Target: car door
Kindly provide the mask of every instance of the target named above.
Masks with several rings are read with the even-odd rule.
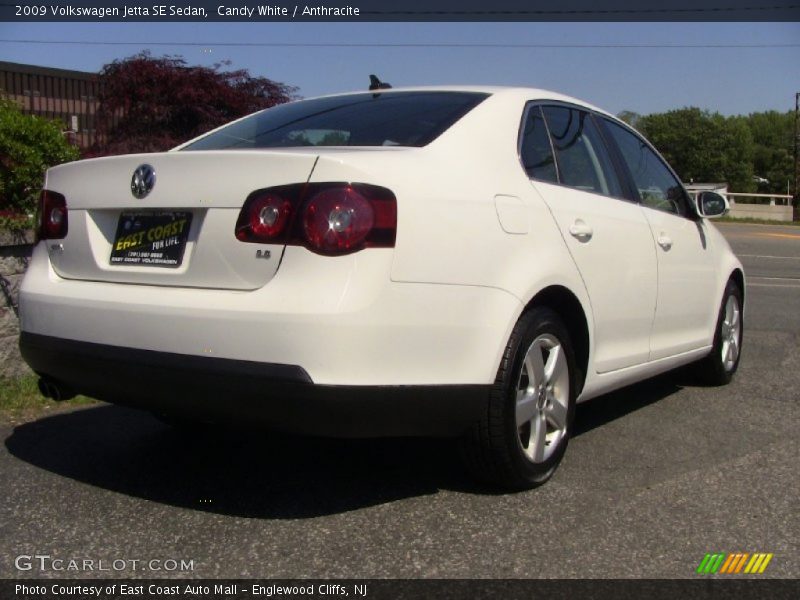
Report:
[[[626,165],[640,198],[643,212],[651,228],[658,260],[658,301],[652,329],[650,361],[678,354],[710,344],[718,303],[715,293],[716,281],[713,254],[705,220],[697,218],[682,184],[663,160],[642,137],[612,121],[604,119],[603,124],[611,139],[615,142]]]
[[[625,200],[619,177],[593,118],[589,112],[569,105],[533,105],[527,108],[520,145],[520,157],[533,185],[549,207],[589,294],[594,320],[594,364],[597,372],[602,373],[646,362],[649,356],[649,338],[656,301],[656,257],[649,225],[640,208],[635,202]]]

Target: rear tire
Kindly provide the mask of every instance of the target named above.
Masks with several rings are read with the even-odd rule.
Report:
[[[729,279],[723,296],[718,317],[712,349],[711,353],[695,365],[695,373],[705,384],[717,386],[728,384],[737,370],[740,361],[743,335],[743,310],[742,293],[735,281]]]
[[[505,350],[489,400],[487,414],[462,441],[462,451],[467,467],[479,480],[511,490],[528,489],[542,484],[552,476],[564,456],[572,427],[577,386],[574,353],[567,330],[557,313],[546,307],[535,307],[524,314],[516,324]]]

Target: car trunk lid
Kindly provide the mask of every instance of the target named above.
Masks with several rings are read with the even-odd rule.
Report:
[[[242,243],[234,235],[236,221],[246,197],[255,190],[273,186],[307,182],[314,167],[317,154],[303,151],[211,151],[207,152],[173,152],[104,158],[59,166],[48,171],[46,188],[67,198],[69,229],[66,239],[47,241],[53,269],[62,278],[153,285],[253,290],[266,284],[277,272],[284,246]],[[134,194],[134,172],[141,167],[154,174],[151,191],[139,197]]]

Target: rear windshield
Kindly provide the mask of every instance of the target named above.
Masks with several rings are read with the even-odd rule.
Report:
[[[406,146],[419,147],[427,145],[488,96],[482,93],[448,92],[390,92],[386,93],[367,93],[307,100],[280,105],[252,115],[229,125],[187,146],[181,150],[206,150],[319,146]]]

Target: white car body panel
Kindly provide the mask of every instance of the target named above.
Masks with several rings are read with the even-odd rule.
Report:
[[[50,254],[54,269],[64,278],[171,286],[255,289],[265,285],[276,272],[283,247],[271,245],[264,248],[274,255],[272,262],[254,261],[252,248],[238,241],[231,235],[244,198],[267,181],[278,185],[308,180],[316,160],[316,154],[307,152],[239,152],[169,153],[121,156],[82,161],[79,170],[68,164],[53,168],[48,172],[45,188],[69,197],[70,225],[68,235],[56,245],[58,249]],[[155,269],[146,267],[110,265],[108,261],[120,210],[174,209],[192,210],[193,216],[190,233],[182,265],[176,269]],[[132,171],[142,163],[151,164],[156,171],[157,185],[145,199],[137,200],[130,195],[130,179]]]
[[[80,161],[80,167],[71,162],[49,169],[45,183],[46,189],[62,193],[70,192],[69,209],[93,209],[99,207],[107,209],[140,207],[173,209],[177,205],[188,208],[232,208],[238,211],[247,195],[263,186],[265,181],[271,186],[307,181],[318,154],[305,149],[288,150],[244,150],[189,153],[172,152],[105,157]],[[131,174],[140,164],[150,164],[155,168],[157,184],[146,198],[139,200],[131,197],[130,184]]]
[[[521,313],[522,305],[512,294],[491,288],[390,282],[386,276],[392,259],[391,250],[378,250],[332,259],[320,257],[302,248],[287,247],[283,266],[268,285],[256,291],[241,291],[131,285],[61,279],[48,265],[47,251],[42,243],[35,250],[23,291],[25,299],[20,316],[23,331],[62,338],[181,354],[270,363],[301,364],[316,384],[336,385],[432,385],[484,383],[493,379],[493,363],[507,336],[508,315]]]
[[[593,373],[587,380],[578,402],[584,402],[620,388],[635,382],[641,381],[693,362],[702,358],[711,350],[711,346],[704,346],[687,352],[606,373]]]
[[[460,87],[434,90],[481,91],[493,94],[426,147],[304,148],[281,150],[179,151],[91,160],[50,169],[45,187],[68,197],[69,236],[38,244],[20,291],[22,332],[64,339],[185,355],[302,366],[315,384],[352,386],[493,385],[510,334],[523,311],[544,289],[566,289],[581,306],[588,328],[588,359],[579,402],[703,357],[711,348],[721,295],[732,272],[743,269],[718,231],[706,221],[672,216],[633,203],[529,179],[520,163],[517,148],[519,126],[526,102],[554,100],[608,114],[578,100],[540,90]],[[245,244],[234,238],[234,225],[245,198],[256,189],[307,182],[359,182],[389,188],[397,198],[397,236],[394,248],[370,248],[343,256],[321,256],[299,246]],[[190,209],[194,217],[183,264],[176,270],[108,266],[108,258],[119,213],[124,209]],[[152,194],[141,200],[132,199],[129,187],[132,170],[144,162],[153,165],[159,178]],[[593,227],[592,239],[584,244],[568,233],[578,219]],[[657,245],[662,234],[673,240],[669,252]],[[271,250],[269,261],[255,258],[256,250]]]
[[[546,198],[566,244],[587,288],[596,325],[594,333],[594,364],[599,374],[647,362],[650,352],[650,337],[656,306],[658,275],[651,231],[639,205],[557,185],[535,182],[535,186],[542,198]],[[578,239],[569,232],[576,225],[588,226],[593,232],[590,239]],[[628,294],[623,290],[637,290]]]
[[[706,300],[715,297],[720,284],[716,275],[719,253],[708,233],[708,221],[693,221],[643,206],[644,212],[652,228],[658,262],[658,306],[651,336],[651,349],[650,360],[656,360],[685,352],[697,347],[710,346],[719,308]]]

